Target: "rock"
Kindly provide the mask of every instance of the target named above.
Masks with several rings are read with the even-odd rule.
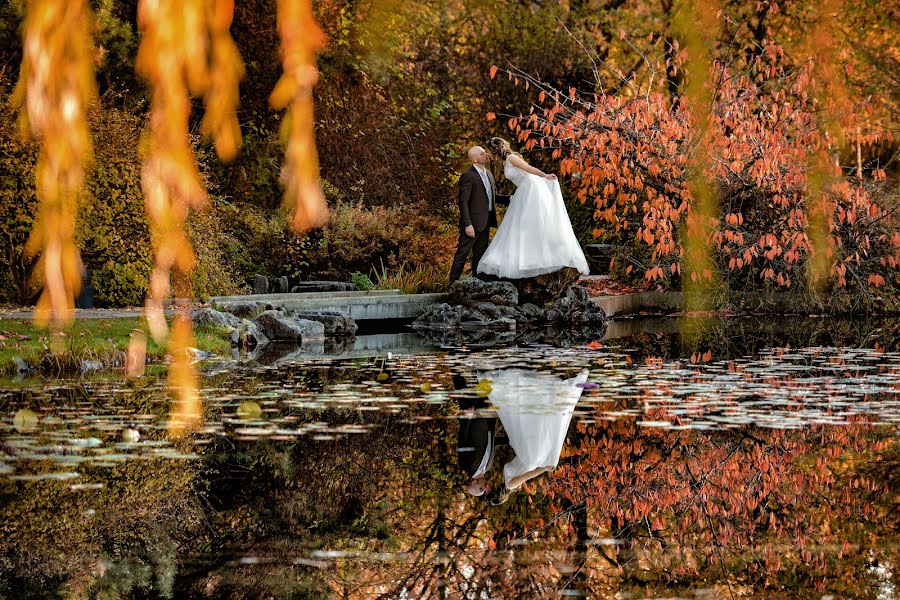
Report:
[[[602,324],[606,322],[607,318],[604,311],[591,300],[586,290],[577,286],[571,286],[561,298],[557,300],[547,312],[547,322],[562,321],[573,324],[585,325]]]
[[[102,370],[104,367],[103,361],[97,360],[81,359],[78,363],[78,371],[83,374]]]
[[[449,291],[449,300],[451,304],[474,305],[483,302],[489,302],[496,305],[515,306],[519,304],[519,295],[515,287],[512,283],[504,281],[486,281],[479,279],[467,279],[454,282]]]
[[[292,293],[330,292],[343,292],[356,290],[356,286],[352,283],[347,282],[329,281],[306,281],[294,286],[291,290]]]
[[[317,339],[324,340],[326,331],[324,323],[308,319],[301,318],[296,321],[302,330],[301,339],[304,343],[308,340]]]
[[[339,312],[334,312],[324,311],[320,312],[298,313],[290,310],[289,314],[294,318],[316,321],[324,325],[324,334],[327,336],[352,336],[357,332],[358,327],[354,319]]]
[[[248,319],[254,317],[263,311],[268,310],[272,310],[273,306],[269,303],[263,302],[240,301],[226,304],[219,309],[223,312],[229,313],[243,319]]]
[[[253,277],[252,282],[253,294],[265,294],[269,293],[269,282],[268,278],[264,276],[256,273]]]
[[[274,280],[273,279],[271,293],[287,293],[289,290],[289,286],[288,279],[285,275]]]
[[[186,349],[189,354],[191,358],[192,362],[198,362],[209,358],[213,356],[212,352],[202,350],[193,347],[189,347]]]
[[[532,303],[539,307],[546,306],[563,296],[568,289],[580,278],[580,272],[576,269],[568,267],[555,272],[534,277],[515,280],[510,280],[511,284],[517,289],[519,301],[523,303]]]
[[[130,428],[124,428],[121,433],[121,440],[126,443],[135,443],[139,441],[140,437],[140,433],[136,429]]]
[[[201,326],[222,327],[231,327],[236,328],[240,326],[241,322],[239,317],[229,312],[222,312],[206,307],[195,310],[191,313],[191,318],[192,322],[195,327]]]
[[[269,343],[269,339],[263,332],[261,327],[254,322],[243,318],[239,345],[242,349],[251,350],[264,346]]]
[[[461,331],[487,330],[494,331],[515,331],[516,327],[516,320],[511,318],[501,317],[496,319],[474,322],[470,320],[464,321],[460,323],[459,327]]]
[[[264,335],[272,341],[277,342],[286,342],[299,343],[302,338],[303,330],[295,320],[275,310],[269,310],[264,312],[256,318],[255,322],[261,329]]]
[[[35,368],[24,359],[20,357],[15,357],[11,360],[13,361],[15,371],[17,375],[22,376],[29,375],[35,372]]]
[[[458,328],[463,316],[467,312],[464,306],[445,303],[438,303],[428,307],[424,313],[412,323],[412,328],[423,329],[454,329]]]
[[[519,307],[519,311],[520,316],[523,321],[532,322],[543,320],[545,316],[545,311],[533,304],[529,303],[526,303]]]

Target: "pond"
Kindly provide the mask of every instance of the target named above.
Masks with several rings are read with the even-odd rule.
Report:
[[[291,353],[252,367],[212,363],[202,365],[203,426],[181,441],[167,437],[169,401],[161,374],[128,383],[117,374],[77,380],[4,382],[0,398],[0,598],[498,598],[567,596],[601,598],[897,598],[900,594],[900,321],[793,317],[638,319],[612,323],[605,339],[565,348],[532,343],[498,348],[436,347],[412,334],[366,336],[342,358]],[[367,348],[367,340],[393,345],[391,351]]]

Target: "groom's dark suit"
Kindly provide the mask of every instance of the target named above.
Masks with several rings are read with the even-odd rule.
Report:
[[[486,170],[493,194],[493,206],[489,206],[488,192],[476,167],[473,165],[459,177],[458,200],[460,213],[458,245],[449,278],[451,284],[461,276],[466,259],[471,251],[472,255],[472,274],[475,275],[479,261],[488,247],[490,227],[497,227],[496,204],[509,204],[509,196],[497,194],[495,181],[489,169]],[[469,225],[474,226],[475,238],[467,236],[464,229]]]
[[[488,405],[486,398],[475,396],[470,396],[458,398],[459,408],[466,413],[472,412],[459,419],[458,446],[458,466],[469,478],[473,477],[478,471],[483,461],[487,458],[489,465],[496,443],[496,437],[497,417],[480,416],[477,411],[485,409]],[[462,375],[455,373],[452,376],[455,391],[466,388],[466,381]]]

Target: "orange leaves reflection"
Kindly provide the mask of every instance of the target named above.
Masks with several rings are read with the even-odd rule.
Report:
[[[52,320],[59,325],[72,319],[73,300],[80,287],[81,261],[74,239],[75,222],[85,170],[92,157],[92,151],[86,113],[96,96],[90,35],[90,12],[87,0],[32,0],[27,3],[27,13],[24,24],[24,51],[21,72],[12,100],[14,105],[24,107],[20,114],[20,127],[24,135],[30,135],[42,142],[35,178],[40,207],[26,250],[31,255],[41,254],[39,271],[42,275],[44,288],[36,307],[35,320],[40,325],[46,325]]]
[[[281,135],[286,144],[286,148],[282,172],[282,182],[285,187],[284,205],[292,206],[294,211],[292,225],[295,231],[301,232],[326,223],[328,211],[319,180],[319,169],[314,130],[312,88],[318,78],[315,63],[315,53],[325,45],[325,37],[315,21],[309,1],[278,0],[278,26],[281,39],[282,64],[284,72],[271,95],[270,104],[275,110],[288,108],[281,127]]]

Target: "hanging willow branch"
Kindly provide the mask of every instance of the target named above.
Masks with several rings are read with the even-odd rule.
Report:
[[[74,298],[80,288],[82,264],[74,239],[75,222],[86,169],[93,158],[87,112],[96,95],[90,34],[90,10],[86,0],[29,0],[23,29],[24,49],[21,71],[12,99],[14,106],[20,107],[19,122],[22,133],[42,142],[35,173],[36,192],[40,205],[34,228],[26,246],[26,252],[32,256],[40,254],[39,272],[42,276],[43,290],[35,310],[35,322],[45,327],[51,320],[57,325],[69,322],[73,317]]]
[[[315,21],[309,0],[279,0],[277,18],[280,37],[283,73],[270,98],[270,105],[277,110],[288,108],[281,127],[281,135],[286,148],[281,177],[285,190],[284,205],[293,209],[292,227],[295,231],[302,232],[325,223],[328,217],[328,211],[319,179],[319,166],[315,142],[312,89],[318,78],[315,62],[315,53],[324,47],[326,39]]]
[[[138,22],[142,35],[136,66],[137,72],[149,82],[151,89],[150,125],[142,174],[144,200],[153,238],[155,262],[146,303],[146,315],[151,334],[159,342],[168,334],[163,311],[163,301],[171,295],[170,280],[174,273],[177,281],[186,282],[197,261],[186,233],[186,220],[191,209],[198,210],[208,207],[208,199],[189,141],[188,122],[191,95],[205,98],[206,113],[202,125],[203,132],[213,139],[219,155],[226,159],[233,158],[240,144],[240,131],[236,116],[239,81],[243,74],[243,66],[229,30],[233,16],[233,0],[141,0],[138,9]],[[193,342],[190,320],[180,315],[174,323],[168,346],[172,359],[168,384],[177,398],[169,430],[178,436],[200,420],[200,406],[195,372],[188,349]]]

